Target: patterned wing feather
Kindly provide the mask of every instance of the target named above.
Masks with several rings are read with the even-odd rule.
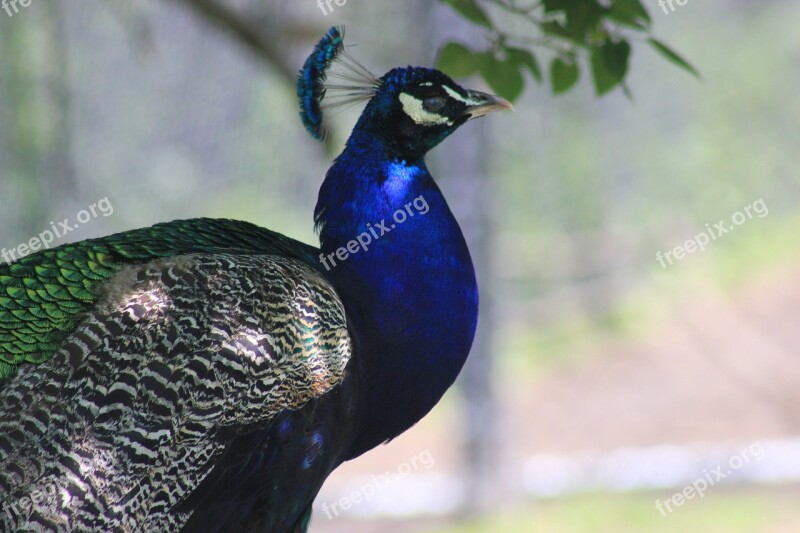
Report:
[[[268,253],[300,259],[313,266],[315,248],[246,222],[221,219],[195,219],[166,223],[110,236],[66,245],[27,256],[14,263],[0,265],[0,388],[20,364],[42,362],[52,356],[83,314],[89,311],[103,290],[104,284],[125,265],[147,262],[157,258],[190,253]]]
[[[196,490],[235,435],[266,426],[277,416],[321,397],[341,383],[352,350],[343,305],[331,286],[316,272],[297,260],[265,255],[201,254],[172,257],[122,268],[111,278],[104,293],[47,362],[23,366],[0,394],[0,501],[2,530],[121,530],[176,531],[191,517],[179,504]],[[42,496],[28,506],[19,503],[33,494]]]

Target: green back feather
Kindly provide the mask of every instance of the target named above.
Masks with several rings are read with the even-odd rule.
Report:
[[[62,340],[75,326],[85,312],[91,309],[109,279],[125,265],[147,262],[155,259],[191,253],[217,253],[270,254],[299,259],[316,268],[317,249],[276,233],[245,222],[222,219],[193,219],[172,222],[61,246],[24,257],[15,263],[0,265],[0,386],[8,381],[20,364],[45,362],[57,351]]]

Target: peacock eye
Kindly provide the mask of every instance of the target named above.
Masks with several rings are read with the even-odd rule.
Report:
[[[445,98],[436,96],[438,97],[433,97],[427,98],[423,100],[423,109],[429,112],[436,112],[445,106],[446,102]]]

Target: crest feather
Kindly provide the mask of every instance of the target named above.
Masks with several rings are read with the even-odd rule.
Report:
[[[297,92],[301,108],[300,116],[307,130],[315,139],[323,140],[327,137],[326,120],[326,112],[333,108],[357,103],[369,100],[380,85],[380,81],[366,68],[346,53],[344,42],[344,27],[331,27],[318,43],[305,62],[298,75]],[[340,70],[330,70],[334,64],[342,65]]]

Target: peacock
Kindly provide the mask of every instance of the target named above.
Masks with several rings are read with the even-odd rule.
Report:
[[[470,350],[478,317],[478,288],[468,248],[458,224],[426,166],[425,154],[469,120],[513,106],[501,97],[463,88],[439,70],[419,67],[394,68],[378,79],[347,52],[342,28],[330,28],[299,71],[298,90],[302,122],[314,138],[325,138],[330,107],[361,102],[367,103],[342,151],[325,174],[314,213],[319,248],[243,221],[205,218],[175,221],[39,251],[0,268],[0,531],[225,531],[306,532],[314,499],[327,477],[336,467],[401,434],[427,414],[454,382]]]

